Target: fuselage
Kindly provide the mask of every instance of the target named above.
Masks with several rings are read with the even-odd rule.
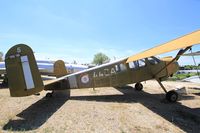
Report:
[[[67,88],[71,89],[76,88],[83,88],[98,87],[119,86],[123,86],[127,84],[136,83],[156,78],[160,80],[164,80],[174,73],[178,70],[178,64],[177,62],[173,62],[168,65],[168,63],[174,58],[170,58],[172,59],[166,61],[158,59],[155,57],[150,57],[148,58],[147,58],[128,63],[126,63],[127,58],[114,62],[99,66],[89,69],[76,73],[74,73],[62,78],[67,80],[69,82],[69,86]]]

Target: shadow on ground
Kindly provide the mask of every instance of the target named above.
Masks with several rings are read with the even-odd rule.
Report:
[[[16,116],[21,118],[20,119],[14,120],[10,120],[3,128],[3,130],[20,131],[24,131],[33,130],[38,128],[43,124],[59,109],[59,108],[70,98],[65,95],[61,94],[62,95],[55,95],[55,96],[51,98],[47,98],[45,97],[41,99],[27,108],[20,113]]]
[[[195,95],[200,96],[200,93],[192,93]]]
[[[74,96],[70,97],[70,100],[76,100],[102,102],[107,102],[130,103],[140,103],[155,113],[159,115],[168,121],[177,126],[181,129],[186,132],[192,133],[193,132],[199,132],[200,130],[200,125],[199,127],[200,119],[200,108],[197,108],[193,109],[183,105],[179,102],[175,103],[169,103],[164,99],[166,95],[162,94],[150,94],[146,92],[142,91],[138,92],[134,91],[134,88],[130,87],[124,87],[122,88],[115,88],[118,90],[124,94],[124,95],[114,95],[92,96]],[[43,98],[32,105],[17,115],[17,116],[21,118],[22,119],[14,120],[14,119],[9,121],[3,128],[4,130],[19,131],[26,131],[33,130],[38,128],[42,125],[68,100],[68,97],[64,95],[62,96],[58,94],[58,95],[54,97],[49,99]],[[181,99],[188,100],[194,99],[194,97],[190,96],[181,96]]]
[[[200,124],[199,126],[200,120],[200,108],[193,109],[183,105],[179,102],[175,103],[170,103],[165,100],[165,95],[163,94],[150,94],[146,92],[142,91],[138,92],[134,91],[134,88],[129,87],[121,88],[115,88],[117,89],[125,95],[114,95],[94,96],[74,96],[69,99],[74,100],[93,101],[108,102],[129,103],[140,103],[149,109],[162,117],[173,124],[174,124],[184,131],[193,133],[194,132],[199,132],[200,130]],[[190,100],[195,98],[191,96],[181,96],[180,100]]]

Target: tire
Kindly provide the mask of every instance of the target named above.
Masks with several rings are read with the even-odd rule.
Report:
[[[6,75],[4,75],[2,85],[4,87],[8,87],[8,79]]]
[[[49,92],[46,94],[47,99],[48,98],[52,97],[53,94]]]
[[[143,85],[141,83],[137,83],[135,84],[135,88],[137,91],[141,91],[143,89]]]
[[[168,93],[167,91],[166,98],[168,101],[173,103],[177,101],[178,97],[178,93],[174,91],[169,91]]]
[[[65,89],[67,90],[58,90],[46,93],[46,97],[49,98],[53,97],[56,98],[65,98],[69,99],[70,97],[70,89]]]

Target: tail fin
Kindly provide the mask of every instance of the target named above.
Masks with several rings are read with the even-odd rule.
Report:
[[[68,72],[67,72],[64,61],[60,60],[59,60],[55,62],[54,65],[54,74],[55,74],[57,78],[61,77],[65,75],[67,75]]]
[[[28,96],[39,92],[43,90],[45,88],[44,87],[35,59],[32,49],[28,46],[24,44],[20,44],[13,46],[7,53],[5,59],[6,69],[8,80],[10,92],[10,95],[13,97],[17,97]]]

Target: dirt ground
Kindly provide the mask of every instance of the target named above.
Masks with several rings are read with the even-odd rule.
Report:
[[[168,103],[165,99],[165,94],[156,81],[148,81],[143,83],[144,87],[143,91],[137,92],[132,85],[118,89],[110,87],[106,88],[84,89],[71,90],[71,95],[70,99],[60,94],[56,94],[51,98],[45,98],[46,92],[44,91],[40,93],[40,96],[33,96],[18,98],[10,98],[8,89],[4,88],[0,88],[0,132],[29,132],[33,133],[40,132],[48,133],[55,132],[75,133],[79,132],[114,133],[133,133],[142,132],[146,133],[159,132],[157,133],[166,132],[172,133],[187,132],[200,132],[200,87],[198,84],[183,82],[163,82],[167,89],[170,90],[179,87],[186,87],[187,94],[180,94],[178,103]]]

